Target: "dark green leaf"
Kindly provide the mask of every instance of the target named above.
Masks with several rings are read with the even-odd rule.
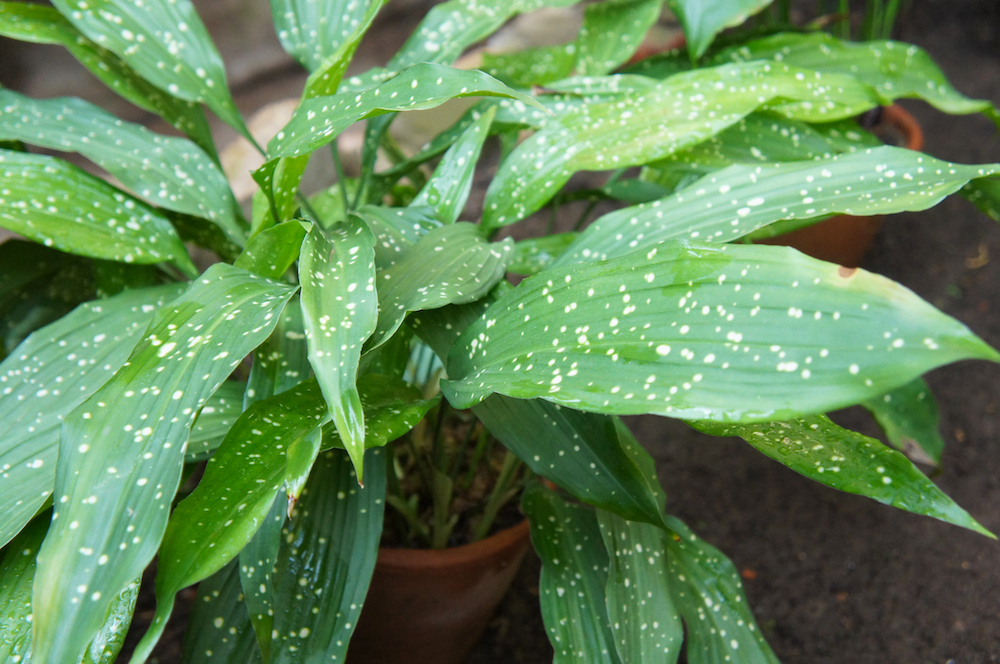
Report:
[[[582,27],[576,42],[576,48],[578,55],[575,70],[585,76],[606,74],[628,60],[641,45],[649,29],[660,17],[663,0],[618,0],[587,5]]]
[[[66,417],[62,431],[54,497],[53,526],[39,555],[39,572],[34,594],[35,626],[40,661],[71,661],[100,628],[100,621],[113,597],[139,574],[157,551],[167,520],[167,509],[177,488],[182,469],[184,449],[195,414],[249,352],[266,338],[294,289],[260,278],[226,264],[215,264],[176,300],[157,311],[146,335],[127,362],[103,387]]]
[[[244,591],[242,604],[245,604],[252,630],[255,634],[260,654],[265,661],[270,661],[274,607],[273,586],[272,582],[274,565],[279,552],[281,531],[286,519],[289,503],[287,497],[281,491],[275,496],[270,509],[253,537],[239,554],[239,582]]]
[[[297,260],[306,231],[302,224],[294,220],[265,229],[251,238],[243,252],[237,259],[234,265],[264,277],[276,280],[280,279]]]
[[[960,192],[984,213],[996,221],[1000,221],[1000,178],[993,177],[972,181]]]
[[[264,215],[259,218],[255,217],[251,230],[252,237],[271,226],[290,219],[298,205],[296,197],[301,179],[310,160],[311,154],[305,154],[301,156],[268,161],[251,174],[261,189],[254,193],[255,199],[259,199],[259,195],[263,195],[269,204]]]
[[[927,384],[922,379],[918,379],[880,397],[866,400],[863,404],[873,415],[885,432],[890,444],[902,451],[911,459],[918,462],[936,466],[940,464],[941,456],[945,443],[939,432],[939,417],[937,404]]]
[[[235,561],[199,584],[197,599],[194,604],[185,634],[181,661],[185,664],[259,664],[263,661],[254,639],[253,630],[243,599],[237,567]]]
[[[145,264],[170,261],[189,274],[198,273],[170,222],[153,208],[63,161],[47,156],[0,150],[0,171],[4,184],[0,199],[0,226],[41,243],[67,252],[94,258]]]
[[[549,269],[522,282],[467,328],[449,354],[448,369],[452,380],[441,382],[445,396],[458,408],[468,408],[494,392],[521,398],[543,398],[572,407],[614,414],[657,413],[679,418],[730,421],[764,421],[794,417],[849,405],[896,388],[933,367],[966,358],[1000,360],[1000,355],[963,326],[891,280],[860,270],[850,270],[812,259],[789,248],[742,245],[696,245],[678,242],[607,261]]]
[[[523,240],[516,243],[514,257],[506,269],[511,273],[528,276],[535,274],[551,266],[577,239],[578,233],[570,232]]]
[[[238,381],[228,380],[221,385],[200,410],[192,426],[186,447],[185,462],[190,463],[207,459],[220,445],[229,431],[242,413],[243,396],[246,389],[246,384]]]
[[[726,28],[740,25],[749,17],[770,4],[773,0],[667,0],[667,5],[679,18],[683,27],[691,59],[696,60],[706,51],[716,35]]]
[[[878,441],[837,426],[824,415],[813,416],[784,422],[771,422],[745,425],[699,422],[695,425],[700,431],[719,436],[740,436],[758,450],[803,475],[838,490],[865,496],[900,509],[932,517],[991,536],[983,527],[938,488],[903,455]]]

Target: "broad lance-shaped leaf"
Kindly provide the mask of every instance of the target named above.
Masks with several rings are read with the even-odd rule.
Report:
[[[673,603],[680,611],[687,629],[686,657],[689,664],[716,664],[724,662],[736,664],[779,664],[778,660],[757,627],[736,568],[724,554],[699,538],[678,519],[667,516],[666,522],[670,532],[663,532],[661,554],[666,563],[667,579]]]
[[[0,150],[0,174],[5,186],[0,195],[0,226],[46,245],[74,254],[129,263],[173,262],[187,274],[194,275],[197,271],[170,222],[156,210],[69,163],[47,156]]]
[[[228,380],[221,385],[200,410],[192,426],[185,450],[185,462],[189,463],[206,460],[218,447],[243,412],[243,397],[247,384],[239,381]]]
[[[264,277],[279,280],[298,258],[306,230],[302,223],[292,220],[266,229],[252,237],[244,250],[236,260],[234,265]]]
[[[514,242],[508,238],[498,243],[489,243],[478,225],[462,222],[443,226],[430,231],[406,252],[401,260],[377,274],[377,290],[379,302],[379,316],[378,323],[366,350],[374,349],[383,343],[399,328],[408,312],[438,308],[451,304],[462,304],[477,300],[484,296],[503,278],[506,266],[513,257]]]
[[[0,606],[4,607],[0,623],[0,659],[5,662],[24,663],[41,661],[32,657],[32,588],[36,564],[36,556],[49,526],[49,514],[46,512],[26,527],[22,532],[0,555]],[[101,629],[76,661],[82,664],[112,664],[122,646],[131,621],[139,591],[138,579],[125,587],[113,601]]]
[[[429,206],[435,208],[437,218],[444,223],[452,223],[457,220],[463,209],[470,193],[475,167],[480,155],[483,144],[488,136],[491,123],[496,113],[496,107],[491,107],[483,113],[462,134],[451,148],[447,151],[433,174],[412,202],[413,206]]]
[[[255,192],[253,199],[253,216],[251,228],[251,238],[262,231],[291,218],[298,204],[296,198],[302,176],[312,156],[308,153],[296,157],[276,159],[267,162],[250,175],[259,186],[259,191]],[[266,201],[266,205],[258,206]]]
[[[53,525],[40,553],[34,596],[37,655],[40,661],[72,661],[97,631],[113,596],[139,575],[156,553],[167,522],[167,509],[178,486],[189,429],[197,411],[255,346],[266,338],[294,289],[221,263],[212,266],[177,299],[156,313],[147,333],[124,366],[100,390],[75,409],[63,423],[55,488]]]
[[[173,0],[169,2],[137,2],[133,0],[90,0],[82,5],[72,0],[54,0],[53,5],[88,38],[113,52],[150,83],[178,98],[206,104],[221,119],[245,136],[249,134],[226,86],[224,64],[204,25],[198,16],[190,0]]]
[[[907,149],[885,146],[819,160],[732,166],[706,176],[678,192],[660,200],[611,212],[592,223],[554,263],[558,266],[617,257],[671,240],[682,239],[715,243],[732,241],[774,222],[789,219],[807,219],[838,213],[866,216],[928,209],[972,181],[1000,171],[1000,164],[966,166],[943,161]]]
[[[1000,221],[1000,178],[994,177],[970,182],[961,192],[967,199],[975,205],[985,214],[996,221]]]
[[[638,76],[608,77],[626,79],[635,92],[598,103],[585,103],[569,107],[522,144],[503,162],[486,195],[483,223],[490,228],[513,223],[539,209],[566,183],[574,172],[582,170],[605,170],[644,164],[667,157],[672,153],[698,143],[732,125],[746,115],[778,100],[807,100],[811,106],[790,108],[785,114],[793,118],[811,121],[832,121],[847,118],[874,106],[877,100],[868,86],[845,74],[823,74],[765,60],[684,72],[658,83]]]
[[[863,401],[862,405],[871,412],[884,431],[891,445],[905,453],[913,461],[936,466],[940,464],[941,456],[945,443],[939,432],[939,416],[937,404],[932,393],[924,380],[919,378],[884,395]]]
[[[678,418],[729,421],[765,421],[795,417],[852,404],[902,385],[933,367],[970,357],[998,361],[1000,356],[965,327],[889,279],[860,270],[851,270],[812,259],[790,248],[743,245],[699,245],[677,242],[603,262],[549,269],[520,283],[465,330],[448,357],[449,380],[441,383],[445,396],[456,408],[468,408],[494,392],[521,398],[542,398],[576,408],[615,414],[656,413]]]
[[[311,480],[306,486],[291,518],[282,534],[282,543],[273,577],[275,593],[274,638],[271,661],[277,664],[322,661],[343,661],[373,573],[382,531],[385,490],[385,453],[379,448],[366,452],[366,464],[375,470],[362,488],[348,455],[339,450],[324,451],[317,460]]]
[[[183,285],[168,286],[129,291],[108,299],[84,304],[62,318],[30,335],[0,366],[0,419],[4,424],[0,445],[0,516],[0,545],[6,544],[31,518],[51,494],[55,480],[61,422],[64,417],[95,392],[122,366],[146,329],[155,311],[180,293]]]
[[[181,661],[185,664],[259,664],[263,662],[260,650],[257,646],[242,592],[237,565],[233,562],[198,584],[198,592],[185,633]]]
[[[33,43],[62,45],[85,67],[103,83],[130,102],[143,109],[157,113],[175,127],[185,133],[210,155],[215,156],[215,150],[208,124],[203,112],[196,104],[173,97],[143,79],[116,55],[86,38],[53,7],[21,2],[0,2],[0,35]]]
[[[542,563],[539,585],[539,597],[543,619],[550,642],[555,650],[554,664],[617,664],[622,661],[617,654],[605,604],[605,587],[608,582],[608,556],[593,508],[567,502],[551,490],[536,484],[526,489],[522,498],[522,508],[530,521],[532,543]]]
[[[209,219],[221,227],[231,241],[241,244],[245,235],[235,199],[223,173],[216,163],[195,144],[184,138],[160,136],[137,124],[126,122],[83,100],[68,98],[35,100],[8,90],[0,90],[0,139],[12,139],[64,152],[78,152],[118,179],[137,196],[154,205],[179,212]]]
[[[310,390],[303,384],[280,394],[252,404],[231,429],[223,443],[207,464],[204,475],[194,492],[178,504],[171,515],[159,549],[156,586],[157,608],[152,624],[137,647],[133,660],[141,662],[147,658],[161,635],[172,610],[176,593],[220,570],[242,550],[266,517],[285,478],[286,450],[318,429],[326,416],[326,405],[316,390]]]
[[[837,426],[823,414],[789,421],[741,425],[704,422],[694,424],[699,430],[717,436],[739,436],[763,453],[805,476],[836,489],[865,496],[900,509],[936,518],[989,536],[993,536],[939,489],[902,454],[873,439]]]
[[[330,56],[336,54],[344,42],[344,37],[350,37],[364,18],[370,6],[380,7],[383,0],[364,0],[360,2],[347,0],[271,0],[271,12],[276,32],[284,49],[304,67],[311,72],[319,69]]]
[[[606,587],[606,608],[617,651],[623,662],[661,662],[665,664],[674,664],[679,656],[684,635],[680,614],[671,597],[663,538],[669,535],[660,527],[629,521],[605,510],[595,510],[609,561],[608,581]]]
[[[486,74],[475,70],[460,70],[436,64],[425,63],[409,67],[394,77],[374,87],[358,92],[349,91],[302,101],[288,123],[269,144],[268,151],[272,157],[289,157],[307,153],[331,142],[345,129],[356,121],[396,111],[419,110],[434,108],[455,97],[478,96],[510,97],[531,105],[540,106],[533,98],[512,89]]]
[[[309,351],[309,362],[315,372],[339,434],[358,471],[358,479],[364,482],[365,420],[357,385],[362,346],[375,330],[378,313],[378,297],[375,291],[375,238],[362,221],[352,217],[327,231],[316,224],[306,237],[299,262],[299,277],[302,281],[302,311]]]
[[[312,72],[306,82],[303,93],[303,99],[335,94],[344,76],[362,39],[370,28],[378,12],[387,0],[366,0],[361,3],[351,1],[345,8],[334,10],[338,13],[326,13],[327,17],[340,17],[341,39],[335,40],[317,46],[317,54],[329,52],[314,66],[306,66]],[[320,20],[319,25],[324,26],[330,24],[330,20]],[[324,0],[328,3],[332,1],[343,5],[343,0]],[[300,0],[294,0],[301,7],[304,3]],[[315,4],[307,0],[305,4]],[[309,30],[314,35],[316,30]],[[331,45],[336,47],[331,50]]]
[[[692,61],[696,60],[704,54],[717,34],[726,28],[739,25],[749,17],[768,5],[773,0],[667,0],[667,5],[677,16],[683,26],[688,48]]]

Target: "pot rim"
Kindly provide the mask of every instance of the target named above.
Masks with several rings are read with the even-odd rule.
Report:
[[[378,548],[377,567],[410,568],[445,568],[460,565],[495,554],[495,552],[514,551],[529,542],[530,525],[525,519],[518,524],[502,530],[476,542],[455,547],[436,549]]]

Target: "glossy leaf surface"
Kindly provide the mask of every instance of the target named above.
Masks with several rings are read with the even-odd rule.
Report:
[[[789,421],[741,425],[700,422],[695,425],[701,431],[715,435],[738,435],[763,453],[805,476],[838,490],[865,496],[900,509],[932,517],[988,535],[987,531],[939,489],[902,454],[873,439],[835,425],[823,414]]]
[[[935,366],[967,358],[998,360],[1000,356],[962,325],[888,279],[860,270],[850,270],[812,259],[788,248],[741,245],[700,245],[674,243],[609,261],[547,270],[521,283],[466,329],[448,357],[449,381],[441,383],[445,395],[455,407],[467,408],[494,392],[521,398],[543,398],[572,407],[617,414],[657,413],[679,418],[730,421],[761,421],[787,418],[848,405],[896,388]]]
[[[341,30],[341,37],[319,47],[323,52],[330,50],[315,66],[306,66],[312,73],[306,83],[303,95],[304,99],[336,93],[358,46],[374,20],[378,12],[387,0],[367,0],[361,3],[351,1],[345,4],[342,0],[332,0],[343,6],[339,13],[326,15],[338,17]],[[330,20],[321,21],[320,25],[330,23]],[[296,0],[301,7],[302,0]],[[334,44],[337,48],[329,50]],[[312,28],[313,33],[318,32]]]
[[[890,444],[903,452],[913,461],[934,465],[940,464],[941,456],[945,443],[940,434],[939,416],[937,404],[932,393],[923,379],[918,379],[884,395],[867,400],[863,404],[873,415],[885,432]]]
[[[770,4],[773,0],[667,0],[667,5],[677,16],[682,24],[692,60],[698,59],[708,48],[716,35],[724,29],[741,24],[749,17]]]
[[[0,439],[0,465],[6,469],[0,477],[0,543],[6,544],[29,520],[51,494],[55,482],[61,423],[65,417],[109,380],[128,358],[152,319],[155,311],[180,293],[182,286],[172,285],[157,288],[129,291],[109,299],[84,304],[57,321],[37,331],[20,345],[0,366],[0,421],[4,421],[4,431]]]
[[[0,226],[43,244],[74,254],[129,263],[173,262],[189,274],[198,273],[169,220],[154,209],[74,166],[53,157],[0,150],[0,174],[3,178],[4,189],[0,199]]]
[[[54,497],[53,526],[40,553],[34,597],[37,642],[43,646],[37,656],[46,661],[71,660],[100,627],[100,620],[113,596],[138,576],[157,550],[167,521],[167,510],[180,479],[184,448],[195,414],[245,356],[266,338],[294,289],[266,280],[224,264],[215,264],[181,296],[157,312],[143,340],[112,379],[66,418],[62,432]]]
[[[218,447],[243,411],[242,405],[246,384],[239,381],[227,380],[208,399],[200,410],[192,426],[185,453],[185,462],[189,463],[207,459]]]
[[[318,70],[327,58],[336,53],[343,43],[345,37],[349,37],[361,23],[370,5],[379,6],[383,0],[366,0],[359,2],[347,0],[271,0],[271,11],[276,31],[284,49],[309,71]]]
[[[301,223],[294,220],[265,229],[251,238],[243,252],[233,264],[263,277],[276,280],[281,279],[298,258],[306,230]]]
[[[263,660],[255,642],[253,631],[243,598],[237,566],[234,561],[199,584],[197,597],[192,610],[185,635],[181,660],[185,664],[261,664]]]
[[[352,218],[326,231],[316,225],[306,237],[299,264],[302,283],[301,305],[309,352],[309,361],[315,372],[337,430],[358,470],[359,477],[363,478],[363,458],[365,447],[364,414],[356,384],[363,344],[375,329],[378,315],[377,295],[375,290],[374,235],[359,219]]]
[[[606,2],[589,5],[585,10],[583,25],[576,41],[577,58],[576,73],[586,76],[606,74],[628,60],[641,45],[646,34],[659,17],[663,4],[663,0],[620,0],[616,2]]]

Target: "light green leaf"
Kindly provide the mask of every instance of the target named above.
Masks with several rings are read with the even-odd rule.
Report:
[[[185,445],[195,414],[245,356],[266,338],[294,289],[221,263],[212,266],[177,299],[156,313],[147,334],[122,368],[101,389],[66,417],[62,430],[54,498],[53,526],[41,551],[34,595],[36,642],[42,647],[35,654],[43,661],[69,661],[78,655],[80,647],[95,635],[111,598],[137,576],[156,553],[167,521],[167,510],[180,479]]]
[[[576,64],[576,72],[585,76],[606,74],[628,60],[641,45],[646,34],[659,17],[664,0],[620,0],[593,4],[586,7],[583,24],[576,42],[578,56]]]
[[[367,224],[376,238],[375,253],[377,269],[381,271],[390,268],[402,259],[412,246],[433,229],[442,227],[442,222],[436,218],[435,211],[428,207],[390,208],[372,205],[364,205],[354,213]]]
[[[443,393],[456,408],[468,408],[494,392],[521,398],[543,398],[575,408],[618,414],[657,413],[677,418],[728,421],[765,421],[795,417],[855,403],[898,387],[934,367],[968,357],[1000,361],[1000,355],[963,326],[889,279],[860,270],[850,270],[812,259],[789,248],[742,245],[697,245],[678,242],[604,262],[549,269],[522,282],[465,330],[448,357],[449,381],[442,382]]]
[[[859,215],[885,214],[928,209],[972,180],[1000,171],[1000,165],[967,166],[946,162],[907,149],[885,146],[818,160],[731,166],[701,179],[664,199],[611,212],[592,223],[554,264],[559,266],[577,262],[614,258],[678,238],[715,243],[732,241],[771,223],[785,219],[808,219],[836,213]]]
[[[263,230],[252,238],[234,264],[236,266],[263,277],[279,281],[298,258],[306,230],[301,223],[293,220]]]
[[[88,38],[116,54],[146,80],[175,97],[208,105],[217,116],[245,136],[249,134],[226,86],[225,69],[221,58],[190,0],[172,0],[168,2],[136,2],[132,0],[90,0],[82,5],[71,0],[54,0],[53,5]]]
[[[905,453],[907,457],[915,461],[935,466],[939,465],[945,444],[939,430],[939,417],[937,404],[929,388],[923,379],[916,379],[910,383],[879,397],[866,400],[862,405],[870,411],[884,431],[891,445]]]
[[[0,90],[0,139],[11,139],[65,152],[78,152],[118,179],[137,196],[153,205],[211,220],[224,230],[231,241],[242,244],[245,234],[234,197],[223,173],[216,163],[195,144],[184,138],[160,136],[137,124],[126,122],[83,100],[69,98],[34,100],[8,90]]]
[[[226,380],[205,403],[194,422],[185,450],[185,462],[190,463],[205,460],[216,450],[243,411],[242,405],[246,384],[238,381]]]
[[[152,208],[74,166],[53,157],[0,150],[0,175],[5,183],[0,205],[0,226],[41,243],[67,252],[94,258],[144,264],[170,261],[189,274],[198,273],[169,221]]]
[[[1000,114],[990,101],[969,99],[956,90],[925,51],[916,46],[900,42],[885,40],[858,43],[840,40],[825,32],[805,33],[783,33],[724,50],[712,59],[716,63],[769,59],[779,60],[787,64],[823,72],[843,72],[851,74],[875,89],[882,98],[882,104],[886,105],[899,98],[918,98],[949,114],[983,113],[1000,124]]]
[[[253,180],[260,186],[259,192],[255,192],[255,196],[264,195],[269,205],[268,213],[259,219],[255,218],[251,231],[251,236],[255,236],[264,229],[290,219],[298,205],[296,198],[301,179],[309,163],[311,154],[304,154],[300,156],[269,161],[252,173]]]
[[[21,2],[0,2],[0,35],[33,43],[62,45],[87,69],[111,89],[136,106],[159,114],[169,123],[189,136],[210,156],[215,157],[215,150],[209,126],[201,109],[194,103],[182,100],[165,93],[141,77],[112,52],[87,39],[52,7]]]
[[[309,361],[317,377],[337,430],[347,449],[362,481],[365,444],[364,415],[356,384],[363,344],[375,329],[378,315],[377,295],[375,290],[374,237],[365,224],[356,218],[351,218],[326,231],[316,224],[305,238],[299,263],[302,286],[301,304],[309,352]]]
[[[489,229],[512,223],[541,208],[569,179],[574,172],[582,170],[606,170],[644,164],[667,157],[674,152],[692,146],[729,127],[747,114],[773,103],[794,100],[809,101],[809,111],[797,106],[786,113],[800,120],[834,121],[848,117],[875,106],[876,98],[868,86],[845,74],[821,74],[772,62],[751,62],[685,72],[658,83],[635,75],[592,79],[595,84],[616,83],[611,99],[569,106],[516,149],[502,164],[487,192],[483,222]],[[622,96],[617,85],[623,82],[636,92]],[[580,85],[589,79],[578,79]]]
[[[414,207],[428,206],[434,208],[438,219],[447,224],[454,223],[462,212],[471,190],[474,171],[484,143],[489,134],[490,125],[496,113],[496,107],[491,107],[478,117],[475,122],[466,129],[444,156],[436,169],[425,185],[411,203]]]
[[[322,661],[343,661],[371,579],[382,531],[385,490],[385,454],[380,448],[366,452],[367,467],[374,469],[362,489],[348,455],[338,449],[322,453],[316,463],[312,480],[306,487],[289,523],[283,533],[281,549],[274,573],[275,604],[273,653],[271,661],[277,664]]]
[[[449,304],[460,304],[475,301],[487,294],[504,275],[506,266],[513,257],[514,242],[509,238],[497,243],[488,242],[479,226],[462,221],[431,230],[405,253],[403,258],[387,269],[378,273],[376,286],[379,302],[379,319],[375,331],[366,347],[366,352],[376,348],[387,340],[401,325],[408,312],[440,308]]]
[[[199,584],[197,598],[193,606],[184,639],[181,663],[186,664],[259,664],[263,662],[260,651],[257,647],[246,606],[243,601],[237,565],[233,562]]]
[[[346,39],[351,38],[373,7],[377,10],[381,4],[382,0],[364,0],[360,2],[345,0],[271,0],[271,12],[275,29],[284,49],[310,72],[320,69],[328,58],[338,53]]]
[[[483,52],[481,69],[491,75],[509,85],[524,88],[533,85],[542,86],[570,75],[577,63],[577,43],[572,43],[535,47],[508,53],[492,53],[488,51]]]
[[[325,17],[317,22],[309,24],[309,31],[313,36],[318,32],[314,27],[328,28],[327,32],[333,32],[327,27],[332,25],[340,30],[342,39],[322,40],[316,43],[314,57],[318,59],[314,66],[304,64],[312,73],[306,83],[303,94],[303,99],[335,94],[358,46],[372,24],[378,12],[387,0],[367,0],[361,3],[352,1],[344,5],[344,0],[323,0],[327,6]],[[301,10],[303,4],[302,0],[294,0]],[[331,3],[342,6],[334,10],[330,8]],[[304,0],[307,5],[315,4],[314,0]],[[289,0],[278,0],[283,4]],[[335,21],[330,21],[328,17],[334,17]]]
[[[554,492],[536,484],[525,490],[522,499],[522,508],[530,521],[533,546],[543,563],[539,583],[539,596],[544,623],[555,652],[554,664],[577,662],[581,664],[616,664],[621,661],[617,655],[605,605],[605,587],[608,581],[608,557],[593,509],[564,501]]]
[[[453,98],[471,96],[509,97],[537,106],[533,98],[510,88],[484,73],[476,70],[460,70],[436,64],[425,63],[410,67],[389,80],[360,92],[346,91],[330,96],[317,97],[302,101],[289,122],[268,145],[269,154],[275,157],[287,157],[305,154],[331,142],[345,129],[356,121],[396,111],[415,110],[434,108]]]
[[[904,456],[876,440],[837,426],[823,414],[794,420],[743,425],[702,422],[694,424],[700,431],[718,436],[740,436],[758,450],[801,474],[840,491],[862,495],[903,510],[933,517],[992,537],[990,533],[939,489]]]
[[[549,235],[539,238],[530,238],[516,243],[514,256],[507,268],[510,273],[528,276],[535,274],[553,265],[556,261],[577,239],[578,233],[574,232]]]
[[[618,654],[623,662],[661,662],[671,664],[677,662],[684,636],[680,614],[670,595],[670,580],[667,574],[667,557],[663,539],[667,535],[661,527],[629,521],[605,510],[597,510],[597,518],[609,560],[608,582],[606,588],[606,607]]]
[[[669,583],[674,604],[681,611],[687,630],[686,660],[691,664],[779,664],[778,660],[761,634],[751,611],[736,569],[730,560],[718,550],[700,539],[676,518],[667,517],[667,524],[673,534],[664,533],[662,539]]]
[[[0,438],[0,466],[6,468],[0,480],[0,543],[5,544],[27,523],[51,494],[54,485],[61,423],[66,416],[101,387],[124,363],[151,321],[155,310],[178,295],[183,287],[178,284],[156,288],[128,291],[106,300],[87,303],[30,336],[0,365],[0,421],[4,422],[4,432]]]
[[[740,25],[750,16],[758,12],[772,2],[772,0],[667,0],[667,5],[677,16],[683,26],[689,52],[693,61],[699,59],[708,48],[717,34],[726,28]]]

